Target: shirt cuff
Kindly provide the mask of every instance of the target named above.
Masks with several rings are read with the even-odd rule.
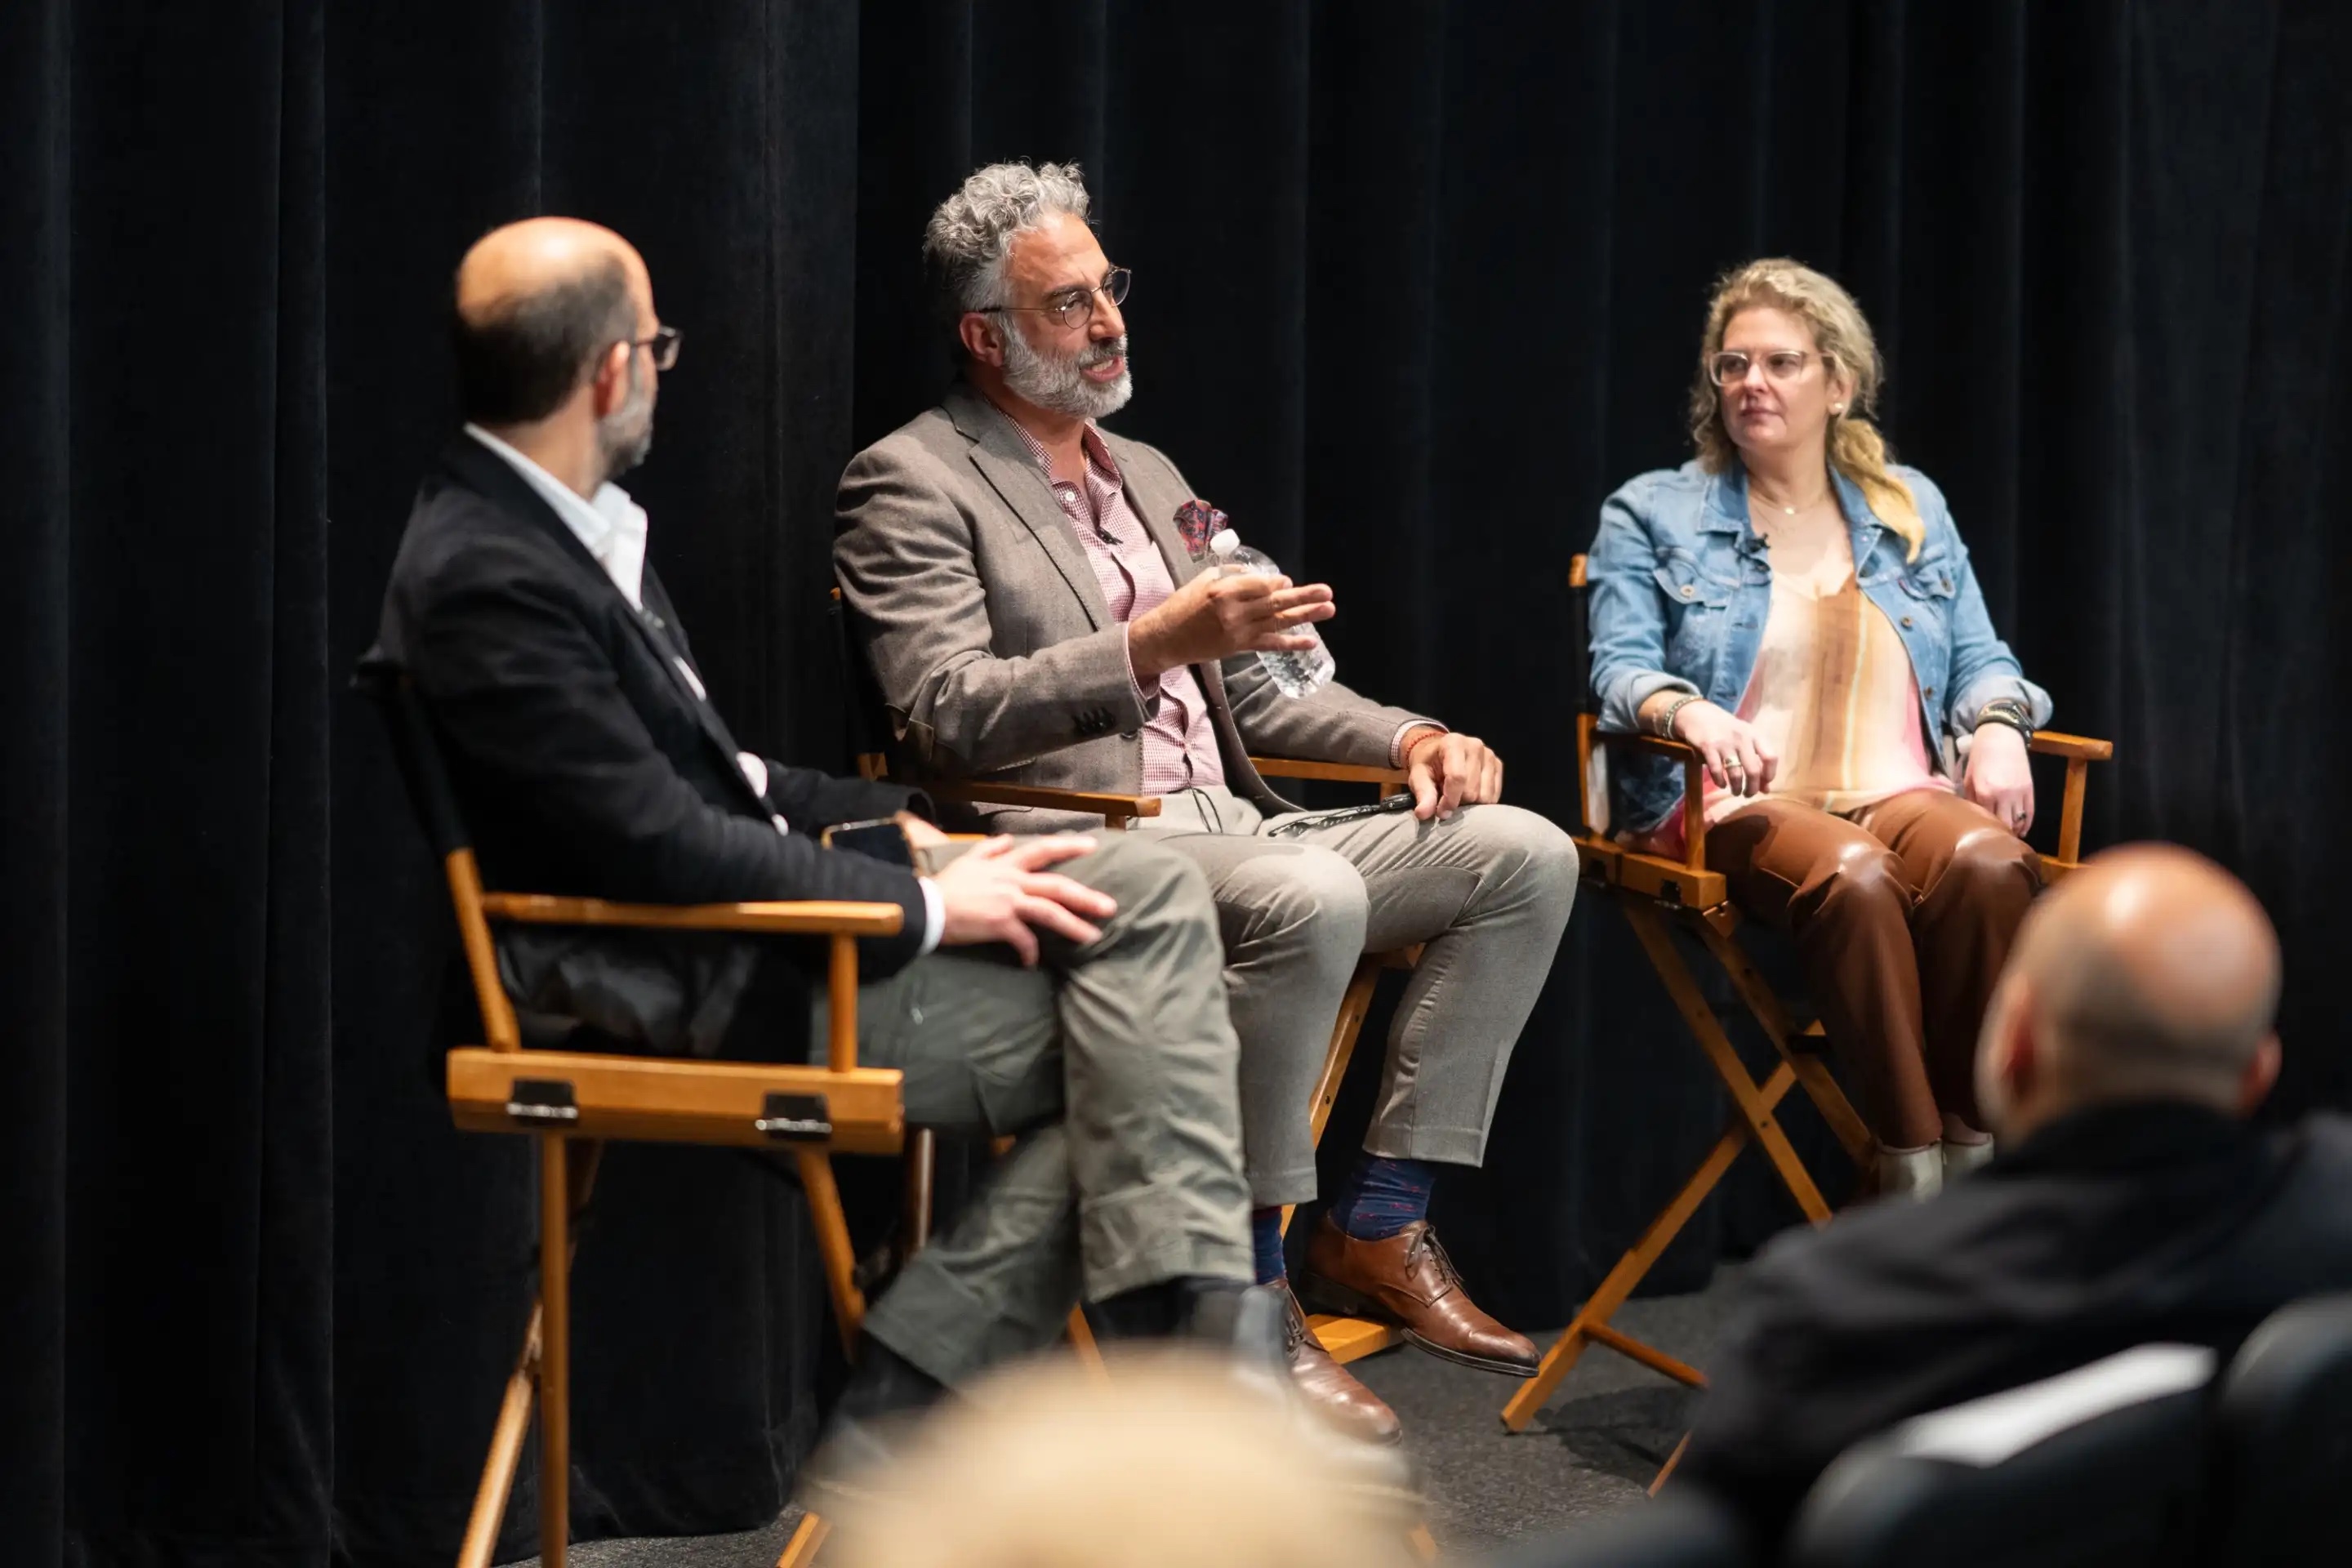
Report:
[[[1160,692],[1160,677],[1154,676],[1150,691],[1145,691],[1133,665],[1131,648],[1131,623],[1122,621],[1122,654],[1138,706],[1148,720],[1154,715]]]
[[[746,751],[739,751],[737,757],[739,767],[756,795],[764,801],[768,795],[769,771],[765,760],[755,753]]]
[[[919,877],[919,884],[925,904],[925,931],[917,956],[929,955],[938,949],[943,937],[945,916],[944,901],[931,877]]]
[[[1403,767],[1406,737],[1414,730],[1426,729],[1442,735],[1450,732],[1448,727],[1431,720],[1416,718],[1402,723],[1392,736],[1390,750],[1390,767]]]

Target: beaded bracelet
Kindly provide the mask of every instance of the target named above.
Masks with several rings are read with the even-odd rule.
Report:
[[[1685,693],[1662,710],[1654,727],[1654,733],[1660,738],[1674,739],[1674,721],[1683,707],[1702,700],[1696,693]]]

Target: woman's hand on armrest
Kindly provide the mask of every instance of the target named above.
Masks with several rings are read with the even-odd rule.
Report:
[[[1975,731],[1961,787],[1965,797],[1985,808],[2021,838],[2029,831],[2034,816],[2034,791],[2025,740],[2017,730],[2000,722],[1985,722]]]
[[[1698,750],[1714,787],[1742,796],[1764,795],[1775,777],[1780,759],[1776,750],[1747,721],[1705,699],[1687,699],[1687,693],[1662,692],[1643,707],[1644,724],[1654,724],[1659,711],[1675,703],[1672,735]]]

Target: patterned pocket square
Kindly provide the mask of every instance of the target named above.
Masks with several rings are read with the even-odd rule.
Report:
[[[1201,561],[1207,556],[1210,539],[1229,526],[1227,515],[1205,500],[1194,499],[1182,503],[1174,515],[1175,525],[1192,560]]]

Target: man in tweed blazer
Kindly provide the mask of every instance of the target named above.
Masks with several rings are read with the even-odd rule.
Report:
[[[1501,762],[1479,741],[1331,684],[1301,700],[1283,695],[1255,654],[1304,647],[1304,627],[1334,613],[1328,588],[1210,570],[1203,505],[1166,455],[1096,426],[1129,396],[1124,270],[1108,263],[1086,222],[1087,196],[1074,167],[1002,164],[976,172],[932,216],[925,245],[963,367],[943,401],[855,458],[840,486],[836,573],[889,715],[901,763],[917,773],[1163,796],[1161,815],[1140,824],[1203,866],[1218,904],[1241,1066],[1244,1143],[1261,1282],[1286,1287],[1279,1214],[1316,1194],[1307,1102],[1342,992],[1365,949],[1429,943],[1398,1013],[1363,1159],[1310,1240],[1300,1292],[1330,1307],[1392,1317],[1423,1350],[1517,1376],[1532,1373],[1535,1347],[1471,1303],[1425,1219],[1433,1164],[1478,1163],[1511,1051],[1546,977],[1577,885],[1572,843],[1544,818],[1498,804]],[[1249,752],[1410,768],[1414,809],[1327,825],[1275,795],[1250,763]],[[1316,1345],[1291,1303],[1298,1386],[1341,1426],[1378,1442],[1397,1438],[1397,1417]],[[1038,810],[982,808],[993,831],[1035,832],[1086,822]]]

